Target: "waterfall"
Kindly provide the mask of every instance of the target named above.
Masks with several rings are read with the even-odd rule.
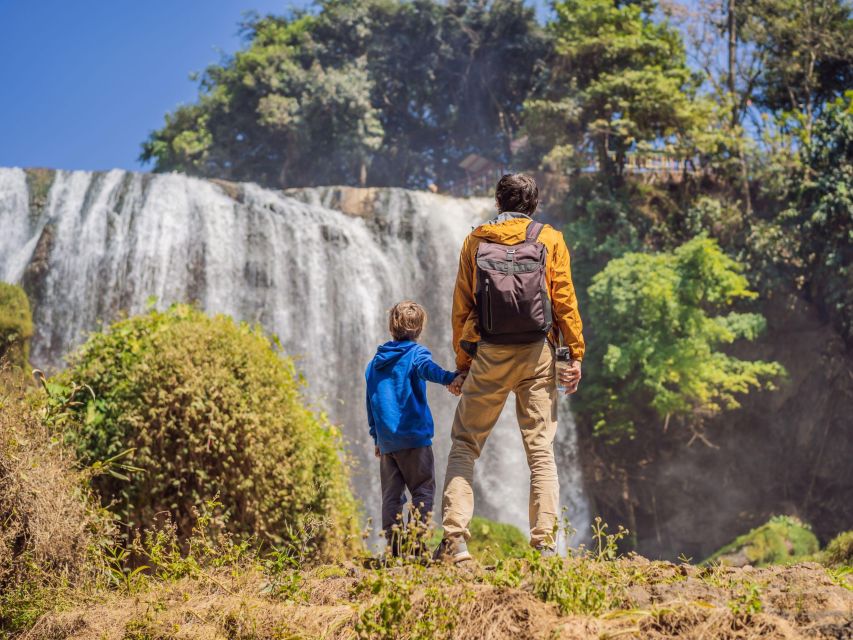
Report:
[[[203,180],[175,174],[154,175],[115,171],[103,173],[0,169],[0,280],[23,284],[31,299],[36,329],[31,358],[35,366],[59,368],[64,354],[85,340],[86,333],[116,319],[121,312],[140,313],[155,299],[158,306],[192,301],[204,309],[259,323],[277,336],[307,378],[309,400],[341,425],[355,467],[352,471],[354,490],[376,523],[379,512],[378,474],[364,414],[364,369],[377,345],[387,340],[386,310],[395,302],[409,298],[421,302],[430,315],[422,341],[445,368],[453,369],[449,317],[458,253],[464,236],[490,213],[491,203],[483,199],[461,199],[399,189],[312,188],[278,192],[253,185]],[[529,477],[511,398],[477,466],[477,513],[526,528]],[[589,515],[583,492],[574,424],[567,404],[562,405],[557,447],[563,501],[575,526],[585,529]],[[449,432],[456,400],[441,387],[430,385],[429,396],[436,423],[436,464],[440,491],[449,444]]]

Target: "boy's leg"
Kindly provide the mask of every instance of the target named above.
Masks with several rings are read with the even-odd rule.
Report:
[[[553,533],[557,523],[559,504],[559,486],[553,446],[557,425],[557,394],[555,380],[555,366],[552,348],[547,342],[538,354],[533,375],[521,381],[515,389],[517,416],[531,474],[529,506],[529,521],[532,547],[552,547],[555,543]]]
[[[396,523],[402,530],[403,523],[402,519],[403,509],[406,500],[405,495],[405,482],[393,454],[382,454],[380,458],[380,477],[382,496],[382,529],[393,553],[395,553],[394,543],[398,543],[399,535],[395,541],[392,536],[393,527]]]
[[[516,346],[480,343],[477,354],[462,389],[462,395],[457,408],[451,433],[452,443],[449,456],[442,501],[444,538],[461,538],[467,541],[471,537],[467,527],[473,515],[474,503],[472,484],[475,463],[488,436],[500,415],[510,390],[518,377],[518,368],[515,361]]]
[[[406,484],[412,497],[412,510],[416,511],[421,522],[426,523],[433,510],[435,487],[434,458],[432,446],[426,446],[399,451],[394,454]]]

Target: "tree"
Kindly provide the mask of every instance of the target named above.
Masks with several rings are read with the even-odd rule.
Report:
[[[808,298],[831,319],[848,344],[853,344],[853,242],[853,90],[844,97],[831,103],[816,121],[801,154],[803,164],[793,177],[790,206],[780,216],[781,226],[786,236],[795,241],[797,259],[787,266],[795,267],[794,280],[804,284]]]
[[[500,162],[508,162],[510,143],[520,125],[522,104],[538,76],[537,69],[547,50],[547,41],[533,11],[520,0],[454,0],[444,3],[433,0],[399,1],[393,0],[321,1],[315,14],[256,17],[245,26],[246,48],[203,73],[199,100],[166,116],[166,126],[152,134],[143,146],[142,161],[154,161],[155,170],[180,170],[208,176],[257,181],[270,186],[303,186],[335,183],[425,187],[431,183],[450,184],[464,175],[457,163],[473,152]]]
[[[548,26],[556,47],[549,65],[551,72],[544,89],[525,103],[525,122],[532,152],[546,168],[553,170],[581,169],[594,161],[606,175],[620,175],[624,169],[628,152],[669,145],[672,151],[703,119],[705,105],[695,99],[697,79],[686,64],[684,47],[677,31],[664,20],[652,19],[656,4],[650,1],[622,3],[611,0],[564,0],[553,4],[557,19]]]
[[[702,438],[700,427],[703,420],[724,410],[739,407],[738,396],[758,388],[772,388],[772,380],[784,372],[779,364],[771,362],[741,360],[717,349],[738,339],[754,340],[766,326],[762,315],[732,310],[736,301],[753,299],[757,295],[749,290],[741,266],[722,252],[714,240],[699,236],[671,252],[654,254],[632,253],[611,261],[594,279],[589,291],[589,317],[601,348],[593,352],[585,395],[579,398],[580,414],[588,416],[596,433],[612,440],[636,436],[637,430],[655,422],[667,426],[673,419],[693,429],[694,437]]]
[[[850,3],[845,0],[747,0],[742,18],[744,38],[762,53],[763,68],[758,80],[755,97],[759,105],[774,111],[784,111],[800,116],[807,133],[823,105],[837,97],[853,83],[853,21]]]

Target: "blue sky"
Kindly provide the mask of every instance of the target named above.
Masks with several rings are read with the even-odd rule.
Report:
[[[312,4],[305,0],[0,0],[0,166],[45,167],[64,169],[104,170],[114,168],[143,170],[137,159],[142,141],[162,123],[164,114],[179,104],[193,101],[198,85],[188,79],[190,74],[220,60],[221,52],[232,53],[241,45],[237,26],[245,12],[275,13]],[[543,8],[544,0],[534,3]]]

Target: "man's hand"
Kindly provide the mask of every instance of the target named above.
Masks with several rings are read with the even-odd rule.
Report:
[[[565,387],[565,394],[570,395],[575,393],[582,377],[581,362],[577,360],[572,360],[567,367],[563,367],[559,372],[559,385]]]
[[[374,454],[376,458],[380,458],[381,456],[380,447],[379,449],[378,445],[374,447]]]
[[[467,372],[462,372],[457,375],[450,385],[447,386],[448,391],[454,395],[457,396],[461,395],[461,389],[464,382],[467,376]]]

